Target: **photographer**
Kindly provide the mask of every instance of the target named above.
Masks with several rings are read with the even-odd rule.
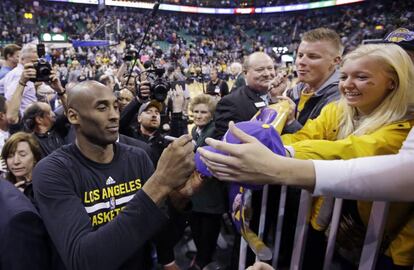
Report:
[[[36,94],[35,84],[28,79],[23,81],[22,79],[23,73],[26,69],[26,77],[30,78],[34,78],[36,76],[35,71],[32,64],[38,61],[38,56],[36,46],[31,44],[28,44],[23,47],[21,51],[19,64],[4,77],[3,81],[4,83],[5,97],[8,102],[10,111],[14,109],[14,106],[18,106],[18,110],[22,114],[28,105],[32,104],[33,102],[37,101]]]
[[[26,106],[23,112],[21,122],[22,125],[26,131],[33,132],[37,139],[41,147],[42,157],[46,156],[67,142],[66,139],[69,129],[69,125],[65,115],[61,115],[56,119],[50,105],[46,103],[35,100]],[[17,88],[8,104],[7,117],[10,124],[18,124],[20,121],[19,107],[20,109],[24,100],[25,85],[30,85],[34,83],[29,80],[37,80],[37,74],[32,63],[26,63],[19,79]],[[66,91],[62,86],[58,77],[56,70],[52,70],[49,77],[50,81],[49,85],[57,94],[57,96],[60,100],[65,111],[67,107]]]

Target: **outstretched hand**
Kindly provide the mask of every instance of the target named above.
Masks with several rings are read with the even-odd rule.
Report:
[[[229,131],[243,143],[241,144],[231,144],[209,138],[205,140],[207,144],[220,151],[227,153],[229,155],[224,155],[219,153],[215,153],[201,148],[197,148],[202,160],[207,166],[209,170],[215,177],[225,181],[236,181],[248,184],[263,184],[272,183],[271,168],[283,157],[280,157],[275,154],[255,138],[247,134],[235,126],[234,122],[229,122]]]

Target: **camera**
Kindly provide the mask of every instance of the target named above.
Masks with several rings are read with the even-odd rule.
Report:
[[[33,82],[49,82],[52,68],[50,64],[43,58],[42,58],[45,54],[45,48],[44,44],[38,44],[37,47],[37,53],[39,57],[38,61],[34,63],[34,68],[36,71],[36,78],[30,80]]]
[[[36,78],[32,81],[37,82],[46,82],[50,81],[51,69],[52,69],[50,64],[43,59],[39,59],[35,64],[34,62],[34,68],[36,71]]]
[[[128,49],[127,49],[124,55],[123,61],[124,60],[129,62],[134,60],[137,59],[138,53],[138,52],[135,48],[131,47]]]
[[[150,66],[152,66],[142,73],[147,73],[147,79],[150,83],[150,99],[152,100],[154,99],[160,102],[164,102],[167,97],[168,93],[171,88],[171,83],[166,79],[163,76],[165,72],[165,68],[161,67],[154,67],[151,62]],[[141,95],[139,88],[137,93],[140,98],[143,99]],[[146,64],[145,62],[144,66],[148,66],[147,62]]]

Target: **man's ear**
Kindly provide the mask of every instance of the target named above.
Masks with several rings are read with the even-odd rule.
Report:
[[[141,115],[137,116],[137,122],[140,123],[141,123],[141,116],[139,116]]]
[[[342,60],[342,57],[340,56],[336,56],[334,59],[334,64],[336,65],[340,65]]]
[[[72,125],[77,124],[79,124],[79,116],[78,112],[74,109],[73,108],[69,108],[67,112],[67,116],[68,120]]]

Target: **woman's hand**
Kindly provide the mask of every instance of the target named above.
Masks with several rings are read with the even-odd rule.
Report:
[[[207,144],[215,148],[228,154],[226,155],[212,152],[204,149],[198,148],[201,158],[213,175],[221,180],[230,181],[235,181],[254,184],[263,184],[272,183],[273,178],[272,171],[273,167],[283,158],[275,154],[255,138],[245,133],[236,127],[233,122],[230,122],[229,129],[237,138],[241,140],[242,144],[231,144],[209,138],[205,140]]]

